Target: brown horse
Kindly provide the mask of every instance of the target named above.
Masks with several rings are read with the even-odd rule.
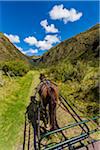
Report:
[[[50,120],[50,129],[52,130],[56,129],[56,109],[58,98],[58,89],[56,85],[49,81],[44,78],[44,75],[40,75],[40,79],[41,81],[40,86],[38,92],[40,96],[42,106],[45,110],[46,113],[46,109],[48,105],[48,107]]]

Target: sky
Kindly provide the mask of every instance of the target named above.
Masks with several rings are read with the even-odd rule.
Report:
[[[58,44],[62,41],[72,37],[73,36],[90,28],[96,24],[99,23],[99,1],[68,1],[56,1],[50,0],[52,1],[0,1],[0,32],[3,32],[18,49],[25,54],[30,55],[41,55],[47,51],[54,46]]]

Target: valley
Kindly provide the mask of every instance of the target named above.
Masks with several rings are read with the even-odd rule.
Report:
[[[35,88],[39,82],[39,76],[41,72],[45,74],[47,78],[51,80],[57,84],[59,88],[60,93],[67,99],[70,104],[80,116],[84,119],[92,118],[93,117],[98,116],[99,112],[99,52],[99,33],[98,35],[99,28],[98,24],[92,28],[69,39],[64,41],[52,48],[47,52],[40,57],[31,56],[31,57],[27,56],[23,54],[0,32],[0,70],[4,71],[2,76],[3,84],[0,85],[0,107],[1,105],[0,114],[0,147],[2,150],[6,150],[6,148],[9,150],[18,150],[19,145],[22,145],[23,139],[24,113],[30,101],[30,96],[33,95]],[[66,114],[62,109],[58,109],[57,112],[58,121],[61,127],[67,124],[73,123],[74,121],[68,113],[66,117]],[[80,131],[78,129],[65,133],[69,136],[73,136]],[[95,127],[95,125],[89,124],[91,129]],[[98,138],[98,134],[92,136],[96,139]],[[56,136],[53,138],[57,140]],[[61,116],[62,120],[59,120]]]

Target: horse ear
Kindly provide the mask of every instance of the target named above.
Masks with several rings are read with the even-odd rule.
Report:
[[[41,80],[45,78],[45,75],[42,73],[41,72],[39,79],[40,77],[40,81]]]

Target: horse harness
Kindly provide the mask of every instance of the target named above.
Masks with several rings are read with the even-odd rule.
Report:
[[[47,85],[48,89],[50,95],[52,96],[51,89],[50,91],[51,86],[49,85],[54,84],[54,82],[53,84],[50,80],[44,79],[43,79],[38,86],[37,85],[36,91],[34,95],[35,98],[36,96],[36,95],[40,90],[41,88],[44,84]],[[42,98],[41,100],[41,104],[42,108],[44,108]],[[56,84],[55,83],[55,85],[56,85]]]

